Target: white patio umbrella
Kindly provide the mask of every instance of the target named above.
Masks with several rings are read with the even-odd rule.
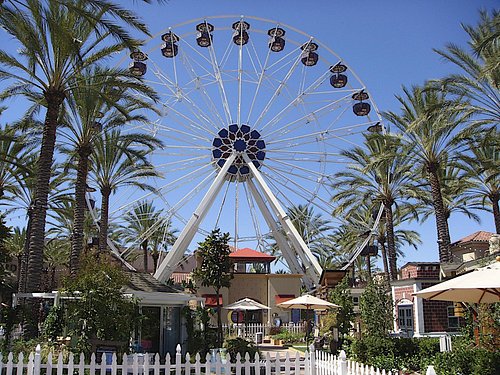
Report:
[[[307,294],[302,295],[302,296],[277,304],[278,307],[288,308],[305,309],[308,311],[311,310],[325,310],[333,308],[339,308],[340,306],[314,296]],[[306,332],[306,345],[309,346],[309,337]],[[306,318],[308,314],[306,311]]]
[[[246,297],[230,304],[224,307],[225,309],[232,310],[240,310],[244,311],[251,310],[270,310],[270,307],[267,306],[247,297]]]
[[[302,295],[302,296],[277,304],[277,306],[285,308],[292,308],[312,310],[326,310],[332,308],[339,308],[340,306],[314,296],[307,294]]]
[[[265,310],[270,310],[270,307],[267,306],[247,297],[245,297],[224,307],[225,309],[239,311],[244,311],[245,313],[245,323],[246,321],[246,311]],[[238,336],[240,336],[240,328],[238,328]],[[239,323],[239,321],[236,322]]]
[[[425,299],[435,300],[476,303],[491,303],[500,302],[500,260],[492,264],[475,270],[424,289],[418,292],[413,293],[414,295]]]

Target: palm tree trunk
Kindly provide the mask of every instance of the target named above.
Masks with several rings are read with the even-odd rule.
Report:
[[[73,223],[73,228],[71,242],[70,267],[70,275],[75,276],[79,267],[79,258],[84,246],[84,229],[85,211],[86,203],[85,198],[87,182],[89,156],[91,151],[89,147],[83,147],[79,151],[79,156],[75,186],[75,201]]]
[[[22,293],[26,292],[26,286],[27,272],[29,249],[29,245],[31,236],[32,228],[32,216],[33,208],[31,204],[27,211],[27,216],[28,218],[26,230],[26,235],[23,254],[22,252],[21,257],[20,269],[19,273],[18,292]]]
[[[431,192],[436,220],[436,226],[438,238],[439,260],[442,263],[451,261],[450,246],[450,237],[448,223],[446,217],[446,213],[441,192],[441,187],[436,168],[428,167],[429,181],[431,188]]]
[[[109,216],[108,218],[109,208],[109,199],[111,192],[110,188],[106,187],[101,189],[102,200],[101,209],[100,221],[99,236],[99,243],[98,245],[99,253],[102,254],[107,250],[108,224]]]
[[[490,199],[492,204],[492,208],[496,232],[498,234],[500,234],[500,209],[499,207],[500,193],[497,193],[497,194],[490,196]]]
[[[29,244],[29,252],[26,288],[28,292],[40,291],[42,278],[43,256],[45,233],[46,214],[48,201],[49,189],[56,137],[56,131],[60,109],[65,97],[63,92],[56,90],[51,90],[44,93],[47,105],[47,109],[44,126],[39,159],[37,165],[37,173],[32,225],[32,233]]]
[[[141,244],[143,252],[143,258],[144,268],[144,272],[148,272],[148,241],[146,238]]]
[[[387,251],[388,255],[389,275],[389,279],[390,281],[398,279],[397,278],[396,250],[395,244],[394,227],[394,221],[393,217],[392,208],[390,204],[384,202],[384,207],[386,222]]]
[[[371,262],[370,255],[368,255],[364,258],[366,258],[366,262],[367,272],[368,280],[371,280],[372,276],[371,271]]]
[[[56,286],[55,277],[56,271],[56,267],[54,266],[55,267],[51,267],[51,274],[50,281],[52,291]]]
[[[389,269],[387,257],[387,253],[385,243],[385,239],[380,241],[379,242],[381,248],[381,252],[384,270],[387,280],[389,277]]]
[[[153,264],[153,273],[156,272],[158,265],[159,256],[159,252],[156,250],[155,250],[150,254],[152,254]]]

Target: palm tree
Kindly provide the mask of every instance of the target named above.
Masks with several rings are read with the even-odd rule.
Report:
[[[443,200],[443,206],[446,220],[449,220],[453,213],[460,213],[465,215],[469,218],[479,223],[481,218],[473,211],[481,209],[483,205],[481,201],[467,194],[467,192],[474,187],[474,183],[463,175],[459,165],[445,163],[445,168],[439,171],[439,180],[442,182],[441,193]],[[418,207],[420,219],[424,221],[433,216],[434,213],[431,189],[429,183],[423,182],[420,186],[419,195],[414,197],[419,202]]]
[[[49,274],[48,289],[53,290],[57,288],[56,277],[56,272],[64,269],[68,267],[69,263],[70,247],[70,243],[65,240],[57,239],[53,238],[48,241],[45,247],[44,256],[44,263],[47,270]]]
[[[159,253],[160,247],[165,247],[174,243],[176,239],[175,232],[172,228],[172,224],[171,220],[163,215],[163,211],[155,208],[152,201],[139,201],[125,216],[125,220],[127,225],[123,230],[124,240],[131,246],[139,242],[143,252],[144,266],[144,271],[148,273],[148,255],[150,251],[153,259],[153,272],[155,272],[158,265]]]
[[[105,131],[100,138],[96,138],[91,156],[92,164],[92,168],[90,176],[94,183],[100,190],[102,199],[101,204],[101,211],[99,229],[99,252],[103,253],[107,249],[109,200],[112,193],[122,186],[131,185],[135,186],[141,189],[154,191],[152,187],[142,180],[152,177],[157,177],[158,175],[154,168],[147,160],[147,155],[157,147],[162,147],[162,143],[154,137],[142,134],[131,134],[123,135],[117,130]]]
[[[287,210],[287,213],[299,234],[304,240],[313,254],[317,256],[321,255],[324,251],[324,247],[328,232],[332,229],[332,227],[328,219],[323,218],[321,214],[316,214],[313,207],[299,204],[291,207]]]
[[[23,182],[22,177],[27,170],[27,160],[28,156],[33,150],[33,146],[28,142],[26,138],[18,134],[14,127],[6,126],[0,129],[0,200],[6,198],[11,199],[20,193],[20,187]]]
[[[350,211],[345,212],[342,218],[345,222],[335,231],[336,235],[333,237],[337,245],[342,247],[349,252],[353,252],[358,245],[360,240],[372,235],[372,239],[368,242],[376,246],[380,249],[385,274],[388,278],[390,274],[387,251],[387,233],[384,215],[375,230],[372,231],[377,213],[374,205],[366,201],[363,205],[356,207],[352,207]],[[394,239],[396,255],[396,259],[405,255],[401,248],[404,246],[410,246],[416,249],[418,245],[422,243],[419,235],[416,231],[398,228],[402,223],[416,219],[414,204],[398,204],[393,216],[394,222]],[[368,268],[370,266],[369,257],[366,262]]]
[[[67,101],[67,109],[65,119],[66,127],[61,132],[64,147],[63,151],[69,155],[68,166],[76,165],[75,196],[73,230],[71,241],[70,273],[74,276],[78,269],[78,261],[84,245],[84,235],[83,230],[86,206],[85,195],[88,187],[87,180],[89,165],[89,161],[95,138],[99,136],[103,127],[111,129],[129,122],[145,120],[144,115],[133,113],[138,109],[144,109],[151,108],[151,102],[145,102],[136,93],[140,93],[156,101],[156,96],[150,88],[129,75],[128,71],[98,67],[92,67],[77,78],[80,82],[78,87],[73,90]],[[134,90],[134,95],[130,94],[129,90]]]
[[[401,115],[393,112],[386,112],[382,115],[392,123],[402,132],[402,136],[409,158],[408,162],[415,165],[417,169],[415,173],[421,174],[428,182],[430,187],[435,216],[438,239],[439,257],[440,262],[446,262],[451,260],[450,247],[450,235],[442,193],[443,183],[440,178],[447,164],[454,161],[464,145],[463,140],[465,136],[457,131],[457,127],[464,122],[464,116],[460,110],[461,106],[457,101],[449,101],[444,93],[415,86],[411,90],[403,86],[404,96],[396,96],[401,105]]]
[[[332,233],[330,237],[331,242],[331,246],[335,249],[334,253],[337,255],[337,259],[333,263],[333,264],[337,263],[341,266],[345,266],[349,262],[351,254],[354,252],[359,244],[360,236],[363,232],[360,232],[358,227],[348,220],[344,219],[344,222],[335,228]],[[361,271],[360,265],[358,263],[358,269]]]
[[[459,68],[462,73],[450,75],[442,79],[433,81],[432,85],[439,90],[443,89],[468,101],[463,103],[467,110],[474,115],[474,124],[492,124],[496,127],[500,121],[500,43],[498,43],[500,26],[500,13],[495,9],[491,17],[487,11],[480,11],[480,23],[475,27],[461,25],[470,37],[469,44],[472,50],[470,53],[463,48],[451,43],[447,45],[444,50],[435,50],[439,55]]]
[[[350,162],[346,170],[334,174],[335,180],[331,187],[337,192],[330,198],[338,204],[334,214],[338,215],[362,206],[364,202],[369,202],[374,205],[383,205],[385,222],[385,227],[387,234],[387,245],[389,268],[389,280],[394,280],[397,276],[396,251],[394,229],[394,207],[400,202],[406,201],[413,188],[413,175],[407,154],[403,153],[400,140],[396,137],[378,134],[372,134],[365,137],[364,147],[357,147],[351,150],[341,152]]]
[[[468,180],[471,184],[468,188],[464,198],[468,200],[480,201],[483,210],[490,205],[493,215],[496,233],[500,235],[500,210],[499,206],[500,194],[500,131],[493,129],[489,132],[485,133],[469,142],[469,149],[472,155],[466,154],[462,155],[458,167],[464,171],[464,175],[460,180],[464,178]]]
[[[5,246],[9,254],[17,259],[17,280],[20,281],[20,274],[22,257],[24,253],[26,237],[26,228],[14,227],[10,235],[5,242]]]
[[[328,242],[329,242],[328,235],[332,228],[329,221],[320,214],[316,214],[312,206],[299,204],[287,208],[287,214],[299,234],[308,246],[311,251],[317,258],[327,260],[329,251]],[[276,255],[279,253],[279,248],[277,243],[273,241],[267,246],[271,254]]]
[[[18,57],[0,49],[0,78],[13,81],[13,85],[7,88],[2,94],[2,98],[14,95],[24,95],[36,105],[43,105],[46,109],[40,152],[37,168],[37,177],[30,242],[27,288],[31,292],[40,289],[45,231],[46,212],[52,164],[56,139],[56,132],[62,105],[77,80],[73,79],[82,69],[98,62],[115,51],[123,50],[125,41],[130,47],[138,45],[125,29],[106,18],[110,14],[138,29],[144,30],[144,26],[129,12],[124,12],[105,0],[96,1],[78,0],[64,2],[56,0],[26,0],[22,7],[12,1],[2,5],[0,15],[0,26],[20,44]],[[110,35],[121,42],[113,45],[108,42]]]
[[[28,265],[29,243],[32,230],[33,208],[34,204],[36,176],[34,169],[37,159],[37,155],[33,152],[27,153],[19,160],[23,167],[16,171],[19,182],[16,194],[4,202],[10,215],[19,211],[23,213],[26,217],[27,224],[26,224],[25,247],[24,253],[21,256],[21,260],[19,276],[18,292],[26,292],[26,282],[28,270]],[[66,189],[66,177],[57,163],[52,167],[52,171],[53,178],[51,179],[49,191],[47,213],[49,217],[53,214],[53,209],[61,204],[69,198]],[[30,138],[27,135],[21,139]]]

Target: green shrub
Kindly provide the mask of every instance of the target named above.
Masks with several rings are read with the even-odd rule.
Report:
[[[426,369],[433,363],[435,357],[440,353],[439,338],[421,338],[416,341],[419,347],[418,351],[419,355],[419,360],[417,368],[418,368],[425,373]]]
[[[500,367],[500,353],[496,352],[491,352],[481,348],[476,348],[456,347],[451,352],[439,353],[434,360],[434,366],[438,375],[455,375],[459,374],[468,375],[497,375]]]
[[[383,354],[386,356],[394,356],[395,349],[394,340],[386,337],[371,336],[367,336],[360,340],[354,340],[351,346],[353,356],[358,362],[371,365],[376,357],[380,356]]]
[[[210,348],[217,348],[217,330],[209,325],[211,315],[210,310],[206,308],[198,307],[194,310],[187,306],[182,309],[186,324],[185,324],[187,332],[187,350],[193,359],[198,352],[202,358],[205,358]]]
[[[354,358],[358,362],[388,370],[404,369],[414,371],[425,370],[439,351],[439,341],[435,338],[395,338],[371,336],[367,336],[362,339],[354,340],[350,346],[350,356]]]
[[[92,348],[92,340],[109,340],[127,343],[141,321],[137,300],[124,296],[121,290],[130,280],[128,275],[116,263],[112,261],[109,255],[93,253],[89,251],[82,256],[80,262],[80,268],[76,277],[66,280],[65,291],[68,295],[78,297],[64,302],[66,323],[68,327],[68,335],[77,338],[76,343],[71,349],[76,353],[83,352],[89,356]]]
[[[500,370],[500,352],[493,352],[485,350],[476,350],[474,363],[473,366],[473,375],[498,375]]]
[[[258,347],[251,341],[238,337],[239,338],[230,339],[226,340],[224,347],[227,349],[227,353],[231,356],[231,361],[235,363],[238,352],[243,360],[247,352],[253,362],[256,353],[260,353]]]
[[[35,351],[37,345],[40,344],[41,348],[41,357],[42,363],[47,361],[48,355],[50,353],[52,353],[53,361],[57,361],[59,353],[62,353],[64,361],[67,362],[69,357],[70,352],[68,347],[66,345],[53,342],[42,342],[38,339],[27,340],[21,339],[12,341],[12,351],[15,361],[20,352],[24,353],[24,358],[26,362],[30,353]]]
[[[57,336],[61,336],[64,328],[64,319],[63,315],[64,311],[61,305],[55,305],[51,307],[51,308],[43,324],[42,332],[42,336],[43,336],[49,340],[54,341],[57,339]]]

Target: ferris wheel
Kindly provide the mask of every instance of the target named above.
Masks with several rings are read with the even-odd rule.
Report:
[[[165,147],[153,154],[151,161],[163,176],[154,181],[157,194],[132,192],[120,194],[122,201],[116,204],[112,216],[119,218],[140,199],[153,199],[180,232],[176,241],[155,273],[155,278],[167,280],[189,247],[201,240],[216,227],[231,233],[235,248],[249,246],[262,251],[273,241],[277,244],[291,272],[303,274],[306,287],[311,288],[318,283],[322,270],[310,249],[307,236],[296,231],[287,212],[290,207],[301,205],[332,219],[331,186],[333,175],[346,166],[347,160],[341,155],[342,151],[362,144],[367,131],[383,131],[379,114],[368,90],[344,60],[317,39],[289,25],[256,17],[219,16],[193,20],[169,27],[152,38],[142,50],[130,53],[129,70],[142,78],[161,95],[160,115],[140,127],[163,140]]]

